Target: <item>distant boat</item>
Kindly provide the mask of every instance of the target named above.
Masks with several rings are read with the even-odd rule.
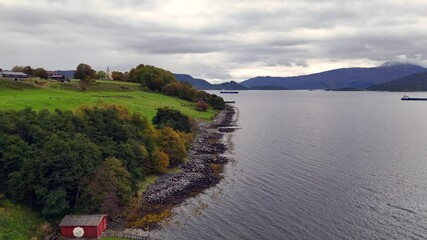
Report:
[[[221,90],[220,93],[223,94],[238,94],[238,91],[236,90]]]
[[[400,99],[403,101],[427,101],[427,98],[410,98],[409,96],[405,95]]]

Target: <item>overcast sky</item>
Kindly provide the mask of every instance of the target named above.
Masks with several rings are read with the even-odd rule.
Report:
[[[79,63],[87,63],[97,70],[105,70],[108,65],[113,70],[125,71],[141,63],[158,66],[176,73],[185,73],[214,82],[234,80],[240,81],[257,76],[291,76],[312,73],[342,67],[354,67],[377,66],[386,61],[409,62],[427,66],[427,0],[369,0],[365,1],[329,0],[179,0],[8,0],[0,0],[0,68],[9,69],[16,65],[29,65],[33,67],[43,67],[49,70],[64,69],[75,69]]]

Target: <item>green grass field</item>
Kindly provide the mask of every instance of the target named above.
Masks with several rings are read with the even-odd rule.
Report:
[[[9,80],[0,80],[0,110],[8,110],[12,109],[17,110],[23,109],[29,107],[37,111],[42,109],[55,110],[53,109],[74,110],[83,105],[112,104],[125,106],[132,112],[137,112],[151,120],[155,116],[157,108],[164,107],[170,107],[178,110],[190,117],[195,119],[210,120],[215,114],[214,110],[210,109],[206,112],[200,112],[195,110],[195,104],[177,98],[165,96],[160,94],[144,92],[140,90],[140,85],[136,83],[105,81],[98,81],[94,84],[88,87],[86,91],[82,91],[78,90],[78,81],[73,81],[70,83],[63,83],[55,81],[38,80],[42,86],[24,82],[17,82]]]
[[[0,194],[0,240],[6,240],[12,239],[17,240],[40,239],[43,235],[43,228],[49,225],[43,222],[36,214],[32,212],[28,209],[19,205],[14,204],[4,198],[4,196]]]

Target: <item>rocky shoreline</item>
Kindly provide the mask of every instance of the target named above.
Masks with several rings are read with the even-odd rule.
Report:
[[[142,205],[144,215],[161,213],[168,209],[181,203],[189,197],[201,192],[206,189],[215,185],[220,181],[223,167],[229,160],[227,157],[221,155],[228,150],[227,146],[220,141],[224,135],[235,130],[234,115],[237,113],[234,107],[227,105],[226,108],[217,115],[212,123],[198,123],[198,133],[195,140],[192,144],[189,152],[188,161],[182,165],[180,173],[170,174],[166,174],[157,179],[155,183],[149,186],[143,194]],[[159,224],[149,224],[149,226],[141,226],[139,227],[154,229]]]

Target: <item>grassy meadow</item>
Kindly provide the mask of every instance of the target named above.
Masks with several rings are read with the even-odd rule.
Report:
[[[44,235],[44,231],[48,229],[49,225],[41,220],[35,213],[24,207],[20,205],[14,204],[4,198],[4,196],[0,194],[0,240],[12,239],[17,240],[40,239]]]
[[[125,106],[132,112],[137,112],[151,120],[155,116],[157,108],[164,107],[170,107],[178,110],[190,117],[195,119],[210,120],[215,114],[214,110],[210,109],[206,112],[202,112],[196,111],[194,103],[189,102],[176,98],[154,93],[145,92],[141,91],[140,84],[136,83],[109,81],[99,81],[87,87],[85,91],[79,90],[79,81],[73,81],[69,83],[65,83],[49,80],[39,80],[23,82],[17,82],[9,80],[0,80],[0,110],[8,110],[12,109],[19,110],[29,107],[37,111],[42,109],[55,110],[53,109],[70,110],[74,110],[83,105],[112,104]]]

